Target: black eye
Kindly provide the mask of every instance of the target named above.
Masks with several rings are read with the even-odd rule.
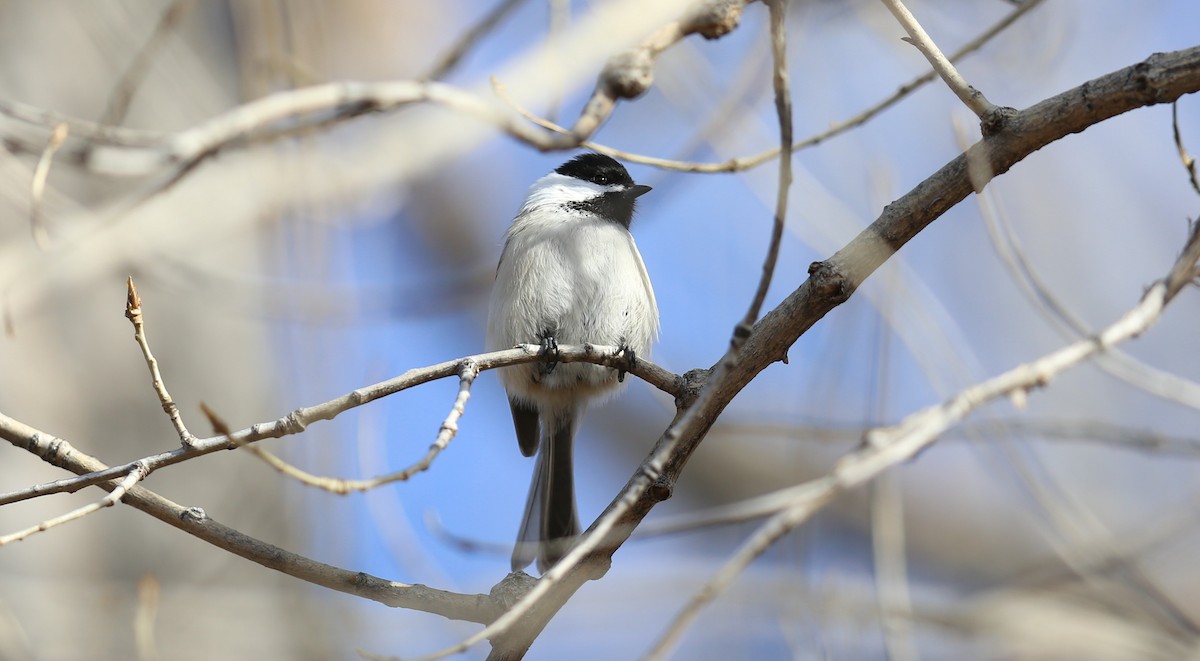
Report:
[[[612,181],[611,177],[605,174],[598,174],[593,177],[592,181],[597,184],[602,185],[607,185],[613,182]]]

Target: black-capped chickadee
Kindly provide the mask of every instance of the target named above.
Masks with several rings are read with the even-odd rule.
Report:
[[[659,330],[658,311],[649,276],[629,230],[637,198],[651,189],[634,183],[624,167],[609,156],[585,152],[535,182],[507,233],[490,303],[487,337],[488,350],[506,349],[522,343],[539,344],[552,355],[558,344],[589,344],[620,346],[633,356],[647,353]],[[574,494],[572,457],[574,433],[588,400],[615,391],[623,379],[617,369],[585,363],[557,364],[551,360],[500,369],[500,378],[508,396],[520,451],[526,456],[539,454],[512,558],[513,571],[525,568],[536,558],[542,573],[566,553],[580,532]]]

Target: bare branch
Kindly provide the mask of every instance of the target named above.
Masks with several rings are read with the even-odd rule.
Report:
[[[458,594],[417,584],[406,584],[385,580],[360,572],[346,570],[322,563],[264,542],[217,522],[198,507],[185,508],[143,487],[134,486],[124,494],[123,502],[168,524],[226,551],[298,579],[338,591],[376,601],[392,607],[407,608],[441,615],[449,619],[488,623],[504,610],[504,600],[485,595]],[[66,441],[0,414],[0,438],[36,454],[47,462],[80,475],[105,472],[109,468],[98,460],[78,450]],[[120,485],[113,481],[100,483],[101,488],[114,492]]]
[[[442,424],[435,440],[424,457],[412,465],[402,470],[368,479],[346,479],[312,475],[288,463],[265,449],[249,444],[243,448],[254,454],[278,471],[305,484],[341,495],[370,490],[398,481],[406,481],[418,473],[428,470],[438,455],[447,447],[458,431],[458,421],[465,411],[466,403],[470,396],[470,388],[480,371],[471,361],[464,361],[459,373],[460,383],[459,391],[451,410]]]
[[[55,481],[0,495],[0,506],[11,503],[56,493],[71,492],[124,475],[139,462],[145,464],[149,472],[216,451],[234,449],[260,440],[300,433],[314,422],[332,419],[344,412],[417,385],[459,374],[466,364],[473,364],[481,371],[542,360],[540,345],[520,345],[512,349],[476,355],[408,371],[394,378],[361,388],[323,403],[297,409],[287,415],[270,422],[257,423],[241,430],[204,439],[193,438],[192,443],[173,450],[145,457],[129,464],[103,469],[74,478]],[[679,377],[640,357],[631,365],[618,347],[585,344],[575,346],[563,345],[559,347],[559,362],[584,362],[622,368],[663,391],[678,397],[682,386]],[[34,448],[25,448],[41,456]]]
[[[983,93],[970,85],[944,55],[901,0],[881,0],[909,35],[907,41],[916,47],[926,58],[934,69],[956,96],[987,126],[998,107],[987,100]]]
[[[137,606],[135,613],[133,631],[138,661],[152,661],[160,658],[157,652],[157,645],[154,632],[154,626],[157,618],[160,599],[160,584],[157,578],[151,574],[147,574],[138,581]]]
[[[146,473],[145,468],[140,464],[133,469],[129,471],[125,478],[115,485],[108,494],[99,500],[33,526],[8,535],[0,536],[0,547],[15,541],[20,541],[32,535],[80,518],[97,511],[115,505],[134,485],[145,477]]]
[[[870,511],[872,554],[877,600],[885,647],[889,661],[915,661],[918,657],[914,643],[912,627],[913,609],[909,586],[904,515],[904,494],[896,469],[882,473],[870,486]]]
[[[568,135],[539,131],[504,110],[492,100],[444,83],[411,81],[376,82],[342,81],[280,92],[244,104],[175,135],[120,129],[10,102],[0,102],[0,113],[23,122],[44,126],[68,122],[74,135],[119,148],[115,153],[95,153],[86,162],[97,170],[126,175],[151,174],[163,168],[174,168],[175,175],[154,190],[166,188],[204,160],[232,145],[248,141],[276,140],[309,129],[332,125],[367,113],[388,111],[416,103],[432,103],[472,116],[541,151],[576,148],[607,120],[619,100],[637,98],[652,85],[654,61],[661,53],[692,33],[713,39],[736,29],[747,0],[709,0],[663,26],[635,47],[611,57],[599,77],[595,90]]]
[[[792,156],[793,126],[792,107],[787,68],[785,18],[786,3],[781,0],[767,0],[770,16],[770,28],[773,62],[773,83],[776,111],[780,129],[780,140],[779,169],[774,220],[767,256],[762,267],[762,274],[755,294],[735,338],[745,332],[757,321],[774,273],[787,214],[788,196],[792,180]]]
[[[654,61],[664,51],[691,34],[700,34],[708,39],[720,38],[737,27],[743,10],[750,0],[706,0],[682,18],[660,28],[639,45],[611,58],[600,75],[595,89],[569,133],[581,142],[587,139],[608,119],[619,100],[637,98],[652,86]]]

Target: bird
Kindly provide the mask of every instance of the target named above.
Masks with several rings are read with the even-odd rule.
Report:
[[[637,200],[652,188],[635,183],[623,165],[607,155],[589,152],[576,156],[533,183],[506,234],[489,305],[487,340],[488,350],[508,349],[520,344],[540,344],[544,360],[501,368],[498,375],[507,395],[520,451],[526,457],[538,455],[512,557],[512,571],[525,570],[535,559],[542,574],[567,553],[580,532],[574,492],[573,446],[580,419],[589,403],[614,393],[624,381],[624,370],[582,362],[556,363],[557,345],[586,344],[619,346],[628,366],[647,353],[659,334],[659,313],[650,278],[630,231]]]

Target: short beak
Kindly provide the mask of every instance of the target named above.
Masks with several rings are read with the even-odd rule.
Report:
[[[626,191],[626,195],[630,198],[637,198],[653,189],[649,186],[637,184],[629,187]]]

